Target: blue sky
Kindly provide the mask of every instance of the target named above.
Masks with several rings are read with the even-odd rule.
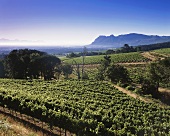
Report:
[[[170,0],[0,0],[0,38],[15,39],[37,41],[43,41],[47,44],[66,45],[84,45],[89,44],[96,38],[100,35],[116,35],[130,33],[140,33],[152,35],[170,35],[170,10],[169,6],[170,4]]]

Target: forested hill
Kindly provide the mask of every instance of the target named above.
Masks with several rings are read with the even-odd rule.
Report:
[[[95,41],[91,43],[91,46],[95,46],[102,47],[104,46],[112,48],[116,48],[120,47],[125,44],[129,44],[131,46],[145,45],[152,44],[167,42],[170,42],[170,36],[163,36],[151,35],[147,35],[134,33],[130,33],[130,34],[121,35],[117,36],[112,35],[108,36],[99,36],[99,37],[95,39]]]
[[[143,51],[147,51],[152,50],[164,48],[170,48],[170,42],[164,42],[166,43],[161,43],[146,45],[140,45],[136,47],[138,47]]]

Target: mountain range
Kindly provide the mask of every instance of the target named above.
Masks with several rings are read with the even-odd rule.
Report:
[[[116,36],[112,35],[108,36],[100,36],[94,40],[95,41],[90,44],[91,47],[97,47],[102,48],[100,47],[115,48],[121,47],[125,44],[129,44],[131,46],[146,45],[153,44],[157,43],[170,42],[170,36],[164,36],[152,35],[148,35],[133,33],[131,33],[129,34],[120,35]]]

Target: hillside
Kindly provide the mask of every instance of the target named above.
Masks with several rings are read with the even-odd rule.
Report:
[[[133,33],[131,33],[129,34],[120,35],[116,36],[112,35],[108,36],[100,36],[94,40],[95,41],[91,43],[91,46],[97,47],[101,47],[100,48],[104,46],[104,47],[117,48],[123,46],[125,44],[129,44],[130,46],[145,45],[158,43],[169,42],[170,40],[170,36],[162,36],[152,35],[148,35]]]
[[[162,43],[159,43],[147,45],[141,45],[137,46],[139,47],[141,51],[146,51],[153,50],[166,48],[170,48],[170,42],[166,42]]]
[[[1,106],[5,105],[9,108],[20,112],[35,118],[43,122],[49,123],[50,127],[53,128],[56,126],[78,135],[95,136],[108,135],[106,136],[121,135],[126,135],[128,132],[128,135],[143,135],[145,134],[150,135],[154,134],[157,135],[162,134],[168,135],[170,127],[169,120],[169,113],[170,111],[168,107],[166,109],[162,108],[155,104],[145,103],[129,96],[116,89],[113,85],[108,82],[86,81],[43,81],[33,80],[35,81],[18,80],[0,79],[1,88],[0,92],[1,102]]]
[[[170,48],[165,49],[161,49],[148,52],[135,52],[114,54],[110,54],[111,61],[125,66],[129,72],[130,78],[132,79],[132,83],[126,84],[120,84],[116,85],[106,80],[104,81],[96,81],[96,72],[101,60],[106,55],[89,56],[85,57],[85,71],[89,77],[89,79],[83,80],[78,80],[75,73],[69,76],[71,80],[65,80],[63,76],[58,80],[45,81],[41,80],[36,80],[0,79],[0,83],[1,87],[0,92],[0,112],[12,116],[22,122],[29,124],[33,129],[44,136],[44,131],[51,135],[65,135],[69,136],[74,135],[98,136],[105,135],[109,136],[116,135],[160,135],[162,134],[169,135],[170,124],[169,123],[169,106],[162,103],[158,100],[151,99],[151,96],[146,95],[141,95],[141,91],[139,83],[140,77],[147,73],[146,68],[150,63],[165,57],[169,55]],[[6,131],[4,131],[4,125],[16,126],[14,121],[11,123],[0,118],[0,133],[7,133],[9,136],[13,133],[17,135],[21,133],[25,133],[22,135],[36,135],[37,133],[24,128],[20,131],[15,127],[11,127]],[[82,57],[77,57],[75,58],[62,58],[62,61],[71,64],[74,60],[79,64],[80,71],[82,67]],[[165,92],[168,94],[168,88],[161,88],[161,95]],[[168,85],[161,83],[160,87],[169,87]],[[165,99],[161,97],[164,103]],[[74,70],[75,72],[75,67],[73,64]]]

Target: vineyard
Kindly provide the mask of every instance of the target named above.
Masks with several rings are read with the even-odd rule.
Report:
[[[126,68],[128,69],[129,75],[133,82],[135,83],[139,83],[142,81],[140,81],[142,77],[146,76],[147,69],[147,65],[145,64],[146,65],[134,66],[127,66]]]
[[[128,53],[112,54],[108,56],[111,56],[111,61],[115,63],[120,63],[135,62],[146,62],[150,60],[144,57],[139,53],[138,52],[134,52],[132,53]],[[97,64],[101,63],[101,60],[103,60],[104,55],[98,55],[96,56],[87,56],[85,59],[85,64]],[[76,58],[70,58],[72,59],[64,58],[60,58],[66,63],[72,64],[74,59],[78,64],[82,64],[82,57],[78,57]]]
[[[158,135],[165,136],[170,135],[170,116],[170,108],[161,108],[155,104],[145,103],[137,99],[132,98],[115,89],[111,83],[104,82],[90,81],[42,81],[36,80],[30,81],[22,80],[18,80],[0,79],[0,105],[4,107],[15,110],[38,119],[49,124],[50,128],[53,128],[53,126],[57,126],[61,128],[69,131],[77,135],[83,136],[84,135],[88,136],[95,135],[105,136],[122,135]]]
[[[149,65],[146,64],[144,65],[136,65],[126,66],[127,70],[128,68],[129,75],[132,80],[133,83],[138,83],[138,85],[141,81],[142,77],[145,77],[146,79],[147,75],[146,72],[147,74],[147,66]],[[160,81],[160,87],[166,88],[170,88],[170,84],[162,81],[161,83]]]
[[[170,48],[163,48],[165,49],[160,49],[152,51],[160,54],[162,54],[169,55],[170,53]]]

